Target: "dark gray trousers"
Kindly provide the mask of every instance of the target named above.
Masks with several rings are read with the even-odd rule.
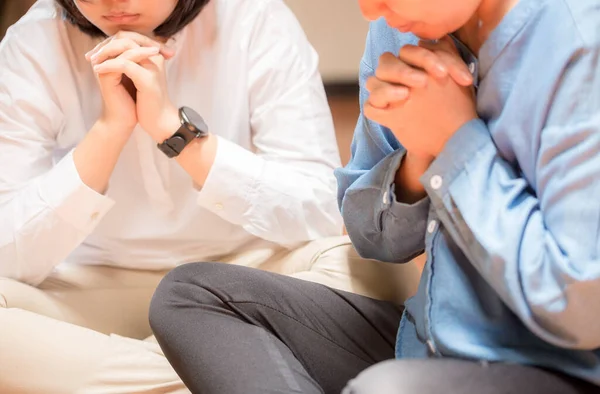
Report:
[[[363,372],[356,378],[350,381],[343,394],[503,394],[600,394],[600,387],[595,386],[561,374],[546,370],[514,364],[482,364],[470,361],[451,359],[428,359],[424,360],[390,360],[376,365]]]
[[[150,308],[151,326],[164,353],[189,389],[195,394],[227,394],[316,393],[339,394],[350,381],[345,393],[476,394],[574,394],[589,393],[590,386],[565,376],[533,368],[519,366],[491,365],[484,368],[475,363],[448,360],[394,361],[371,366],[394,357],[394,341],[403,308],[392,304],[332,289],[325,286],[244,267],[215,263],[200,263],[181,266],[168,274],[158,287]]]

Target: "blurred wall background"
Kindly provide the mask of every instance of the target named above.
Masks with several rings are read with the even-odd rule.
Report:
[[[325,81],[329,83],[343,83],[356,81],[359,63],[362,56],[368,25],[360,13],[357,0],[284,0],[294,12],[300,21],[309,39],[321,57],[321,72]]]

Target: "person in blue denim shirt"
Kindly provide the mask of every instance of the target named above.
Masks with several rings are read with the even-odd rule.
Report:
[[[356,129],[350,164],[337,171],[340,207],[352,242],[363,257],[403,264],[426,251],[427,261],[417,294],[407,302],[403,311],[380,302],[262,273],[243,281],[238,269],[205,264],[179,268],[159,286],[151,314],[158,340],[186,384],[213,392],[275,393],[335,393],[345,385],[344,379],[364,365],[365,370],[347,384],[344,394],[434,394],[441,393],[464,394],[575,394],[600,392],[600,127],[600,2],[594,0],[359,0],[363,12],[372,22],[361,67],[361,115]],[[403,313],[395,344],[395,360],[373,364],[389,356],[391,320]],[[211,355],[208,342],[217,340],[225,354]],[[209,367],[207,360],[219,360],[220,368]],[[210,340],[199,336],[208,330],[212,335]]]
[[[403,263],[425,250],[428,259],[417,295],[407,302],[398,337],[396,355],[398,359],[434,358],[426,367],[430,373],[458,364],[450,359],[531,365],[558,371],[600,385],[600,205],[597,198],[600,187],[600,3],[596,0],[545,0],[491,1],[459,29],[453,27],[476,1],[453,5],[437,1],[362,1],[363,10],[371,19],[386,18],[372,23],[360,76],[372,94],[363,89],[360,97],[364,108],[353,144],[353,156],[349,165],[338,173],[340,204],[353,244],[364,257]],[[460,55],[477,80],[476,107],[470,107],[469,91],[445,80],[430,79],[426,88],[409,88],[394,80],[392,69],[409,66],[424,68],[433,55],[442,64],[451,54]],[[398,361],[366,373],[355,385],[386,373],[400,380],[412,367]],[[436,44],[421,41],[420,48],[411,47],[417,37],[396,30],[410,31],[425,39],[442,39]],[[457,31],[452,40],[441,36]],[[490,363],[486,370],[499,368]],[[565,388],[560,392],[580,392]]]

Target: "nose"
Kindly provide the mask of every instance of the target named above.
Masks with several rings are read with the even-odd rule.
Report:
[[[104,0],[104,3],[108,6],[121,6],[121,7],[130,3],[130,0]]]
[[[386,4],[385,4],[384,0],[359,0],[359,5],[362,13],[365,18],[370,21],[376,20],[385,15],[387,8]]]
[[[131,2],[131,0],[103,0],[103,2],[106,8],[112,11],[118,12],[119,11],[124,11],[128,9]]]

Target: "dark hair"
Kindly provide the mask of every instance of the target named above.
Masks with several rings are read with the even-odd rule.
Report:
[[[181,30],[188,24],[194,20],[210,0],[179,0],[173,12],[164,23],[159,26],[154,30],[154,34],[159,37],[168,38],[172,36]],[[84,17],[75,4],[75,0],[55,0],[63,14],[64,19],[77,27],[83,32],[94,37],[102,37],[106,36],[103,32]]]

